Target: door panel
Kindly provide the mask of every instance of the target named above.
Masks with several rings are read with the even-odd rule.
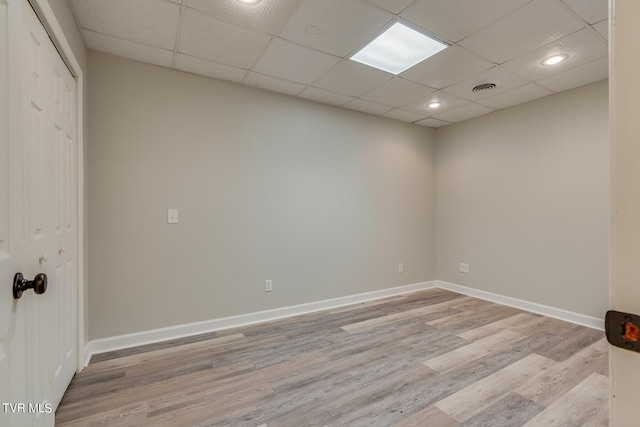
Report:
[[[26,234],[27,238],[24,244],[23,272],[27,278],[32,278],[39,273],[45,273],[49,279],[48,291],[40,296],[28,291],[18,302],[19,309],[24,311],[26,347],[24,358],[28,367],[27,376],[27,403],[40,405],[44,408],[52,403],[46,398],[53,383],[49,384],[49,373],[52,368],[52,347],[54,343],[51,335],[52,309],[54,304],[55,270],[51,265],[47,239],[51,237],[45,210],[53,200],[49,188],[51,181],[51,165],[47,161],[51,156],[48,131],[53,125],[47,90],[51,83],[52,77],[48,72],[48,37],[42,26],[35,22],[28,5],[23,4],[24,43],[23,66],[25,78],[23,108],[24,113],[23,140],[23,165],[25,188],[24,205]],[[34,426],[48,425],[46,418],[51,415],[35,411],[31,416]]]
[[[45,47],[47,40],[47,35],[43,28],[34,25],[27,10],[25,10],[24,62],[26,106],[26,110],[24,114],[25,122],[23,129],[24,138],[25,166],[30,166],[25,172],[26,194],[25,203],[27,235],[30,241],[34,241],[44,238],[45,231],[43,213],[44,198],[46,194],[43,188],[46,184],[45,169],[45,160],[48,156],[45,150],[45,138],[47,121],[45,99],[45,68],[46,54]]]
[[[10,153],[9,114],[8,104],[9,96],[9,67],[8,62],[9,16],[8,4],[4,0],[0,0],[0,277],[4,290],[0,298],[0,402],[11,402],[11,376],[9,354],[11,349],[10,345],[11,337],[10,322],[13,316],[13,300],[7,290],[17,267],[17,259],[10,248],[9,199],[10,179],[11,175],[9,157]],[[4,410],[0,407],[0,425],[9,425],[9,416]]]
[[[52,235],[49,241],[49,249],[56,273],[56,287],[53,291],[56,299],[54,316],[56,329],[50,336],[56,337],[53,345],[57,356],[52,370],[54,387],[52,392],[53,404],[57,405],[75,371],[77,335],[76,325],[77,307],[77,273],[76,256],[77,234],[75,225],[77,221],[75,213],[76,199],[75,174],[76,156],[75,81],[58,54],[52,52],[52,64],[53,122],[52,155],[50,164],[52,168],[52,206],[51,225]]]
[[[75,371],[76,361],[77,269],[75,259],[77,250],[75,180],[76,139],[75,106],[75,81],[33,11],[27,6],[24,14],[25,30],[28,34],[27,76],[27,107],[32,119],[28,154],[24,158],[24,170],[31,170],[25,178],[28,183],[29,193],[25,195],[25,208],[30,212],[29,239],[24,249],[27,265],[36,268],[31,274],[43,272],[50,278],[47,293],[36,297],[33,293],[26,307],[27,318],[34,318],[36,322],[27,322],[27,363],[39,367],[41,373],[27,382],[33,386],[31,397],[36,402],[57,406]]]

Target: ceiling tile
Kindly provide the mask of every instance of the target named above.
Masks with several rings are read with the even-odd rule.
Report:
[[[578,14],[579,16],[590,24],[593,24],[608,18],[608,0],[561,0]]]
[[[497,63],[502,63],[519,56],[524,53],[532,50],[579,30],[585,26],[584,22],[568,10],[557,3],[557,0],[534,0],[507,16],[477,33],[461,41],[460,45]]]
[[[147,45],[171,50],[175,49],[175,41],[179,22],[180,6],[174,3],[164,0],[141,0],[137,1],[123,0],[112,0],[107,2],[99,0],[72,0],[73,9],[82,28]]]
[[[425,117],[430,117],[468,103],[468,101],[440,91],[438,91],[401,106],[400,109],[422,115]],[[429,108],[428,105],[433,102],[439,102],[443,105],[436,109]]]
[[[457,97],[473,101],[485,98],[520,86],[528,82],[527,80],[511,73],[498,66],[477,75],[460,83],[448,87],[442,90]],[[494,83],[498,86],[492,89],[476,92],[472,91],[474,87],[484,83]]]
[[[384,83],[361,97],[361,98],[381,104],[396,107],[400,106],[417,99],[430,93],[434,92],[434,89],[397,77],[394,78]]]
[[[365,0],[370,3],[378,6],[386,10],[395,14],[399,13],[412,3],[415,1],[413,0]]]
[[[390,15],[357,0],[302,0],[300,4],[280,34],[280,37],[296,43],[338,56],[344,57],[355,49],[361,46],[375,35],[391,19]]]
[[[609,23],[608,19],[597,23],[591,26],[601,35],[601,36],[607,40],[609,39]]]
[[[170,67],[173,59],[173,53],[172,51],[144,45],[125,40],[112,37],[102,34],[87,30],[83,30],[83,37],[87,47],[114,55],[165,67]]]
[[[435,35],[443,38],[451,42],[456,42],[474,33],[528,2],[530,0],[486,0],[480,1],[458,0],[418,0],[403,12],[400,16],[420,26]]]
[[[269,45],[261,58],[254,67],[254,71],[296,82],[306,84],[310,84],[327,71],[339,61],[337,57],[310,49],[294,44],[282,39],[276,38]]]
[[[179,70],[224,80],[239,82],[243,79],[247,72],[246,70],[215,63],[186,55],[182,54],[177,54],[176,59],[175,68]]]
[[[463,121],[475,117],[490,113],[495,110],[488,107],[480,105],[474,103],[470,103],[463,106],[438,115],[434,116],[435,119],[453,123]]]
[[[608,78],[608,33],[607,0],[262,0],[255,5],[244,5],[238,0],[68,0],[80,27],[87,47],[140,61],[330,104],[430,127],[437,127],[529,101],[546,95]],[[449,47],[397,76],[345,59],[397,19],[449,43]],[[559,52],[571,54],[569,60],[553,68],[540,66],[540,59]],[[473,93],[472,88],[478,84],[493,82],[498,85],[495,89]],[[434,99],[443,104],[436,112],[425,105]]]
[[[609,65],[608,56],[565,72],[557,74],[541,80],[537,82],[541,85],[553,91],[558,92],[574,88],[599,81],[608,78],[608,71]]]
[[[313,87],[306,87],[299,95],[301,97],[328,104],[339,105],[343,105],[352,100],[353,98],[349,96],[342,95],[331,92]]]
[[[553,74],[559,73],[599,58],[608,55],[608,46],[604,41],[589,29],[586,28],[579,31],[508,62],[502,64],[502,67],[514,73],[531,80],[538,80]],[[541,60],[557,54],[568,54],[569,58],[562,63],[552,66],[548,66],[542,65]]]
[[[343,106],[347,108],[360,111],[371,114],[380,115],[391,110],[393,108],[388,106],[383,105],[360,99],[354,99]]]
[[[394,119],[406,122],[411,123],[421,120],[425,118],[425,116],[413,113],[398,109],[395,109],[383,114],[383,116]]]
[[[258,58],[271,39],[269,35],[257,33],[231,24],[220,21],[202,13],[187,9],[185,13],[180,40],[179,52],[200,58],[248,70]],[[219,42],[224,39],[224,43]]]
[[[514,89],[477,101],[477,103],[496,109],[501,109],[527,102],[552,94],[552,92],[534,83],[530,83]]]
[[[415,124],[428,127],[437,128],[445,126],[450,124],[451,123],[431,118],[430,118],[415,122]]]
[[[456,46],[450,46],[402,73],[401,76],[409,80],[416,82],[438,89],[457,83],[483,71],[487,70],[494,66],[495,64]]]
[[[247,85],[257,87],[263,89],[286,94],[291,95],[298,95],[305,87],[305,85],[281,79],[257,73],[253,72],[249,72],[242,83]]]
[[[263,0],[254,5],[247,5],[241,4],[236,0],[188,0],[187,6],[214,16],[216,19],[231,23],[253,30],[268,33],[272,35],[277,35],[284,26],[288,18],[293,11],[299,0]]]
[[[313,86],[328,90],[333,92],[355,97],[362,95],[388,80],[393,79],[393,75],[366,65],[350,60],[342,60],[312,84]]]

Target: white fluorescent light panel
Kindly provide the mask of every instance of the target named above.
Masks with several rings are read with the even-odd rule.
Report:
[[[396,75],[424,60],[447,47],[448,46],[414,30],[396,21],[396,23],[349,59],[356,61]]]

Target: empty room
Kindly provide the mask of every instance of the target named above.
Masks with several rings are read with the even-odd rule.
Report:
[[[0,424],[10,426],[633,426],[639,397],[640,297],[638,288],[640,147],[636,144],[640,59],[635,44],[640,6],[631,1],[577,0],[0,0],[1,107],[0,268],[5,288],[0,304]]]

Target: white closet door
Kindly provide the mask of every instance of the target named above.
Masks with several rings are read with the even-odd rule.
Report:
[[[0,213],[0,278],[2,285],[0,324],[0,374],[3,378],[0,390],[2,401],[13,405],[1,408],[2,425],[51,426],[54,421],[54,412],[75,371],[77,334],[77,214],[77,164],[76,83],[27,0],[0,0],[12,23],[7,31],[15,54],[0,62],[4,80],[15,86],[7,99],[18,100],[5,109],[4,120],[8,120],[9,135],[0,135],[0,153],[9,153],[1,159],[9,166],[0,168],[0,200],[7,214]],[[47,291],[38,295],[31,289],[25,291],[19,299],[14,299],[10,284],[18,271],[29,281],[41,273],[47,276]]]
[[[21,197],[22,187],[21,170],[16,163],[20,144],[13,143],[18,135],[9,124],[14,115],[10,115],[9,104],[9,82],[11,70],[8,60],[10,35],[9,28],[10,7],[6,0],[0,0],[0,286],[0,402],[3,406],[0,410],[0,425],[4,426],[19,425],[20,417],[12,412],[12,409],[17,411],[17,407],[4,405],[18,403],[25,398],[24,383],[21,376],[25,370],[20,364],[20,360],[11,360],[17,349],[24,349],[24,338],[23,325],[17,323],[17,309],[13,296],[11,287],[14,275],[21,267],[20,243],[23,236],[22,222]]]

